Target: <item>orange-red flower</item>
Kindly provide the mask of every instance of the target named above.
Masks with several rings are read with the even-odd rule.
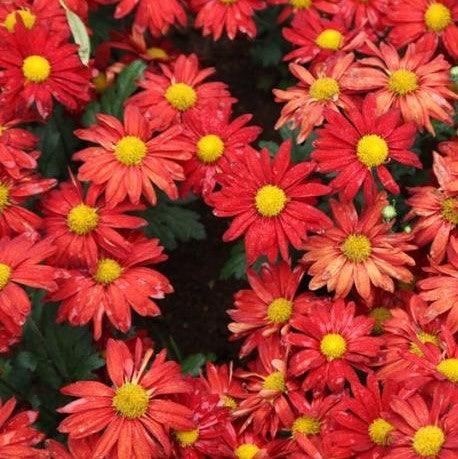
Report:
[[[314,197],[328,194],[330,188],[317,182],[306,182],[307,177],[313,172],[314,165],[308,161],[292,166],[290,157],[291,141],[286,141],[281,146],[274,159],[271,159],[267,150],[262,150],[259,155],[254,151],[249,150],[246,155],[240,156],[224,174],[219,178],[222,188],[211,196],[211,204],[215,207],[214,214],[220,217],[235,217],[228,230],[224,233],[223,241],[231,241],[245,233],[245,245],[249,264],[254,263],[259,256],[266,255],[270,261],[274,262],[279,252],[284,261],[289,259],[289,244],[296,248],[301,246],[308,230],[321,230],[329,226],[330,222],[325,214],[312,205]]]
[[[51,459],[86,459],[92,456],[93,453],[100,435],[94,435],[83,438],[74,439],[69,437],[68,441],[68,451],[63,444],[55,440],[47,440],[47,451],[49,452]],[[106,459],[118,459],[116,454],[111,454],[106,456]]]
[[[110,453],[117,453],[118,458],[141,457],[171,457],[171,442],[169,436],[170,429],[181,430],[193,429],[192,412],[187,408],[171,399],[175,395],[189,392],[191,388],[182,378],[178,364],[166,360],[166,350],[161,351],[152,361],[153,349],[147,349],[144,355],[140,340],[138,340],[135,353],[131,353],[123,342],[110,339],[107,345],[106,357],[108,373],[113,385],[109,386],[97,381],[78,381],[61,389],[62,393],[78,399],[59,409],[60,412],[68,415],[59,426],[60,432],[69,434],[69,438],[76,441],[100,432],[92,457],[109,457]]]
[[[387,10],[390,3],[389,0],[367,0],[363,1],[359,0],[342,0],[339,4],[339,15],[341,15],[346,25],[350,28],[353,26],[358,29],[363,27],[370,28],[377,30],[383,30],[383,21],[386,15]]]
[[[299,143],[303,142],[310,134],[315,126],[320,126],[324,120],[324,112],[326,108],[336,111],[340,109],[355,109],[355,96],[348,92],[347,83],[354,67],[354,55],[350,53],[346,55],[339,55],[315,67],[309,71],[304,67],[297,64],[289,64],[290,71],[299,81],[298,85],[291,87],[286,90],[274,89],[275,101],[281,103],[286,103],[275,126],[276,130],[289,123],[292,128],[299,128],[299,133],[297,139]]]
[[[288,19],[292,15],[301,15],[310,10],[316,10],[331,15],[336,14],[339,10],[339,2],[335,0],[267,0],[269,4],[276,5],[285,5],[277,20],[281,23]]]
[[[323,234],[312,236],[305,242],[303,247],[306,252],[302,259],[305,264],[310,265],[307,272],[313,277],[308,287],[313,290],[326,286],[329,291],[335,291],[335,298],[345,298],[354,286],[361,297],[371,305],[374,286],[393,293],[394,289],[393,278],[408,283],[414,278],[412,274],[405,265],[413,266],[416,262],[404,252],[417,248],[409,243],[412,235],[405,233],[391,233],[392,223],[382,221],[382,210],[387,204],[386,194],[380,193],[377,197],[374,204],[366,208],[359,218],[353,203],[330,200],[331,209],[334,216],[335,226],[327,230]]]

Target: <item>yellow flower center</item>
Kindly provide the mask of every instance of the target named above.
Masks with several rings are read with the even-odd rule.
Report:
[[[92,79],[96,92],[101,94],[102,93],[106,90],[107,86],[107,77],[105,73],[104,72],[100,72],[97,76]]]
[[[221,138],[216,135],[210,134],[202,137],[197,143],[197,156],[200,161],[208,164],[213,163],[219,159],[223,154],[225,145]]]
[[[140,164],[147,153],[147,147],[145,143],[140,138],[133,136],[128,135],[120,139],[116,145],[114,150],[114,154],[117,160],[124,165],[129,166],[135,166]]]
[[[316,435],[320,433],[321,429],[321,424],[319,420],[309,416],[303,415],[295,420],[293,424],[291,429],[293,434],[300,433],[306,435]]]
[[[141,386],[135,383],[127,382],[117,389],[112,401],[112,405],[120,415],[129,419],[135,419],[139,418],[145,414],[148,408],[149,396],[146,390]]]
[[[0,125],[0,136],[2,136],[3,132],[8,128],[4,127],[6,126]]]
[[[169,86],[165,93],[165,97],[169,104],[176,109],[181,111],[185,111],[192,107],[196,104],[197,100],[197,95],[194,89],[190,86],[184,83],[176,83]]]
[[[458,225],[458,217],[457,204],[458,204],[454,198],[450,197],[451,198],[447,198],[442,201],[442,209],[441,214],[444,219],[451,223],[455,225]]]
[[[389,444],[391,440],[389,434],[394,430],[393,426],[382,418],[377,418],[369,424],[368,432],[369,436],[374,444],[381,446],[385,446]]]
[[[223,406],[230,409],[231,410],[235,410],[237,407],[237,402],[231,397],[227,395],[223,395],[221,398],[223,402]]]
[[[182,431],[176,431],[175,434],[176,437],[181,446],[181,447],[185,448],[191,446],[196,442],[199,437],[199,430],[197,429],[192,429],[194,430]]]
[[[389,78],[388,85],[389,89],[395,93],[399,96],[403,96],[414,91],[418,88],[418,80],[417,75],[413,72],[405,69],[401,69],[392,73]]]
[[[388,156],[389,152],[388,146],[385,140],[381,137],[375,134],[368,135],[364,135],[358,142],[356,152],[357,156],[361,163],[369,168],[378,166],[383,163],[384,163]]]
[[[283,210],[287,202],[287,197],[284,191],[280,188],[274,185],[265,185],[258,190],[255,197],[255,205],[257,210],[262,216],[267,217],[273,217],[279,215]]]
[[[11,267],[3,263],[0,263],[0,291],[4,288],[5,288],[9,281],[11,276]]]
[[[26,79],[31,82],[37,83],[41,83],[47,80],[50,75],[51,71],[51,66],[48,60],[42,56],[36,55],[32,55],[27,57],[23,60],[22,69],[23,74]]]
[[[322,339],[320,343],[320,351],[329,361],[340,358],[344,355],[347,349],[347,344],[345,339],[339,334],[334,333],[330,333],[325,335]]]
[[[268,307],[267,312],[267,316],[270,322],[277,324],[285,323],[291,317],[293,309],[293,302],[288,300],[284,298],[278,298],[273,301]]]
[[[358,263],[364,261],[369,258],[372,250],[370,240],[366,236],[358,234],[350,234],[345,240],[341,247],[342,252],[350,261]]]
[[[439,340],[437,336],[435,335],[424,332],[420,332],[416,335],[418,339],[422,344],[430,343],[436,346],[439,346]],[[424,354],[417,344],[415,342],[411,342],[413,343],[410,343],[410,352],[420,357],[424,357]]]
[[[458,383],[458,359],[456,358],[443,359],[439,364],[438,364],[436,368],[438,372],[439,372],[453,383]]]
[[[0,214],[2,213],[5,207],[9,205],[9,188],[5,185],[0,182]]]
[[[31,13],[29,9],[22,9],[13,11],[7,15],[3,23],[6,29],[10,32],[14,32],[15,26],[17,21],[16,14],[19,14],[25,27],[28,29],[32,29],[35,24],[36,20],[36,16],[32,13]]]
[[[166,51],[161,48],[155,47],[151,47],[147,49],[147,54],[153,59],[168,59],[169,57]]]
[[[74,233],[78,235],[85,235],[89,233],[93,230],[98,226],[99,218],[98,214],[96,209],[91,207],[84,204],[81,204],[71,209],[67,216],[67,224],[70,230]]]
[[[234,452],[236,458],[241,459],[253,459],[254,457],[260,450],[255,444],[249,443],[244,443],[236,448]]]
[[[379,307],[372,309],[369,314],[369,316],[375,320],[375,324],[373,330],[374,333],[379,334],[383,333],[383,326],[384,322],[385,322],[392,317],[392,315],[389,309],[384,307]]]
[[[336,80],[332,78],[327,77],[323,77],[318,79],[310,86],[309,93],[311,97],[317,100],[328,100],[332,99],[339,94],[339,86]]]
[[[265,377],[263,384],[263,389],[284,392],[286,388],[284,374],[280,371],[276,371]]]
[[[323,49],[331,50],[335,51],[339,49],[342,45],[343,40],[343,36],[338,30],[332,29],[325,29],[318,35],[315,41],[318,46]]]
[[[441,3],[434,2],[429,5],[424,15],[424,19],[427,26],[429,30],[436,32],[440,32],[452,23],[452,19],[451,12],[446,6]]]
[[[290,0],[290,4],[295,8],[300,9],[304,9],[309,8],[312,4],[312,0]]]
[[[98,262],[96,271],[94,275],[94,280],[99,283],[104,284],[109,284],[115,281],[121,276],[122,272],[122,268],[120,264],[114,260],[109,258],[105,258],[107,259],[102,259]]]
[[[445,441],[445,437],[444,433],[441,428],[434,425],[428,425],[417,430],[414,436],[412,444],[413,449],[419,456],[423,457],[436,456],[440,451]]]

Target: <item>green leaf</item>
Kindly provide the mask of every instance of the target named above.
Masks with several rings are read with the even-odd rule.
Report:
[[[203,366],[208,362],[212,362],[216,360],[216,356],[212,353],[206,354],[200,353],[196,353],[198,354],[193,354],[189,356],[182,362],[181,367],[183,374],[188,374],[192,376],[198,376]]]
[[[243,241],[239,241],[231,248],[229,258],[225,263],[222,268],[220,274],[220,279],[227,280],[233,277],[237,279],[244,279],[246,276],[246,256],[244,243]]]
[[[310,160],[310,155],[314,148],[313,143],[317,136],[315,132],[312,132],[311,134],[303,143],[299,144],[297,142],[297,138],[299,131],[298,129],[292,130],[287,126],[283,126],[279,131],[281,136],[283,140],[292,139],[292,144],[291,157],[293,162],[297,163]]]

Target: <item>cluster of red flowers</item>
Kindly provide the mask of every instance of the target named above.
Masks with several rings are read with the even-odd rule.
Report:
[[[15,0],[0,3],[0,352],[7,352],[21,340],[22,329],[32,308],[28,287],[46,290],[46,300],[59,304],[56,320],[78,326],[92,323],[94,341],[101,341],[102,331],[131,333],[134,314],[150,318],[161,314],[157,301],[174,290],[168,279],[151,266],[167,259],[158,239],[148,239],[141,229],[148,223],[138,212],[157,205],[159,192],[174,200],[194,193],[213,209],[214,215],[231,219],[223,241],[244,240],[249,288],[236,293],[229,313],[231,340],[242,341],[239,354],[247,364],[211,364],[197,377],[183,376],[177,363],[167,360],[165,349],[155,354],[148,340],[107,340],[105,370],[98,381],[76,381],[60,390],[74,400],[58,410],[65,416],[58,429],[69,437],[67,447],[52,439],[40,449],[44,436],[32,426],[39,413],[25,410],[11,417],[16,403],[12,398],[0,406],[0,458],[227,458],[250,459],[428,458],[451,459],[458,456],[458,136],[440,142],[434,137],[440,123],[452,125],[458,93],[449,75],[458,57],[458,1],[452,0],[47,0]],[[255,13],[269,6],[279,8],[279,24],[292,49],[284,58],[297,84],[287,89],[274,89],[275,100],[283,105],[276,127],[296,130],[299,144],[314,134],[313,151],[307,160],[293,162],[291,139],[282,143],[276,153],[253,147],[262,129],[250,124],[252,115],[233,115],[235,100],[224,83],[212,80],[214,69],[203,67],[195,54],[182,55],[160,39],[172,26],[185,27],[192,11],[195,26],[218,41],[225,33],[231,40],[239,33],[256,37]],[[125,101],[122,119],[100,112],[91,126],[73,132],[86,147],[74,153],[66,181],[40,176],[38,139],[27,127],[48,122],[59,103],[78,124],[85,107],[116,81],[118,73],[136,58],[149,63],[135,93]],[[134,21],[129,34],[114,33],[87,66],[81,59],[66,17],[69,11],[88,25],[89,10],[111,4],[115,20],[129,16]],[[406,188],[395,175],[399,167],[432,169],[427,184]],[[399,224],[389,195],[406,195],[405,223]],[[417,135],[426,136],[435,151],[422,161],[414,145]]]

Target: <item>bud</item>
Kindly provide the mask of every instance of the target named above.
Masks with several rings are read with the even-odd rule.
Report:
[[[412,231],[412,227],[410,225],[406,225],[403,230],[406,233],[411,233]]]
[[[383,218],[387,221],[389,221],[393,219],[397,216],[397,213],[395,207],[392,205],[388,205],[383,208],[382,211]]]

